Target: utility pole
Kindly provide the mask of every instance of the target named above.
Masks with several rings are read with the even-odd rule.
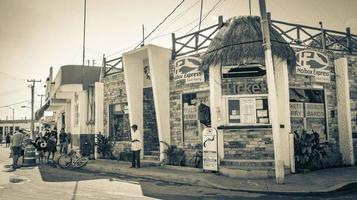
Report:
[[[46,95],[42,94],[38,95],[40,94],[36,95],[40,97],[40,107],[42,107],[42,103],[43,97]]]
[[[34,135],[34,99],[35,83],[37,82],[41,82],[41,80],[37,80],[33,79],[32,80],[28,80],[26,81],[33,84],[30,85],[31,89],[31,136],[33,139]]]
[[[269,21],[267,16],[265,0],[259,0],[260,13],[261,19],[261,28],[262,32],[263,44],[265,55],[266,74],[267,78],[268,93],[269,115],[270,121],[272,125],[273,143],[274,147],[275,167],[275,175],[277,184],[284,184],[284,165],[281,153],[281,146],[279,124],[279,120],[277,111],[278,109],[276,84],[275,80],[273,60],[271,46],[269,26]]]
[[[141,44],[142,48],[145,44],[145,28],[143,23],[142,26],[142,46]]]
[[[84,16],[83,31],[83,49],[82,62],[83,67],[85,64],[85,45],[86,29],[86,0],[84,0],[84,14],[83,18]]]

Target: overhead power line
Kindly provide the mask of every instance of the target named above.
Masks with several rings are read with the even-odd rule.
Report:
[[[149,34],[143,39],[145,40],[161,26],[175,11],[186,1],[184,0],[182,0],[181,3],[180,3],[164,18]],[[141,43],[137,45],[134,49],[135,49],[141,45],[142,43],[141,41]]]
[[[24,103],[29,102],[31,102],[29,100],[25,100],[23,101],[17,102],[12,104],[1,106],[0,107],[1,108],[12,106]]]

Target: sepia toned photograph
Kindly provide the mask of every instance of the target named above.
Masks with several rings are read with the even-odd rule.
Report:
[[[357,196],[357,0],[77,0],[0,0],[0,200],[155,200],[355,200]]]

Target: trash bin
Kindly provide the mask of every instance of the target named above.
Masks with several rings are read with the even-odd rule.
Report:
[[[24,150],[23,161],[23,165],[21,165],[25,167],[28,166],[32,166],[36,165],[36,151],[33,145],[29,145],[29,144],[25,146]]]

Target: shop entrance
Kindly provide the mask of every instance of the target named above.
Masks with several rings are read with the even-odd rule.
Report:
[[[158,158],[160,149],[157,125],[155,108],[154,104],[154,100],[152,87],[148,87],[143,89],[143,97],[144,95],[143,102],[143,129],[144,151],[144,155],[147,156],[154,156]]]

